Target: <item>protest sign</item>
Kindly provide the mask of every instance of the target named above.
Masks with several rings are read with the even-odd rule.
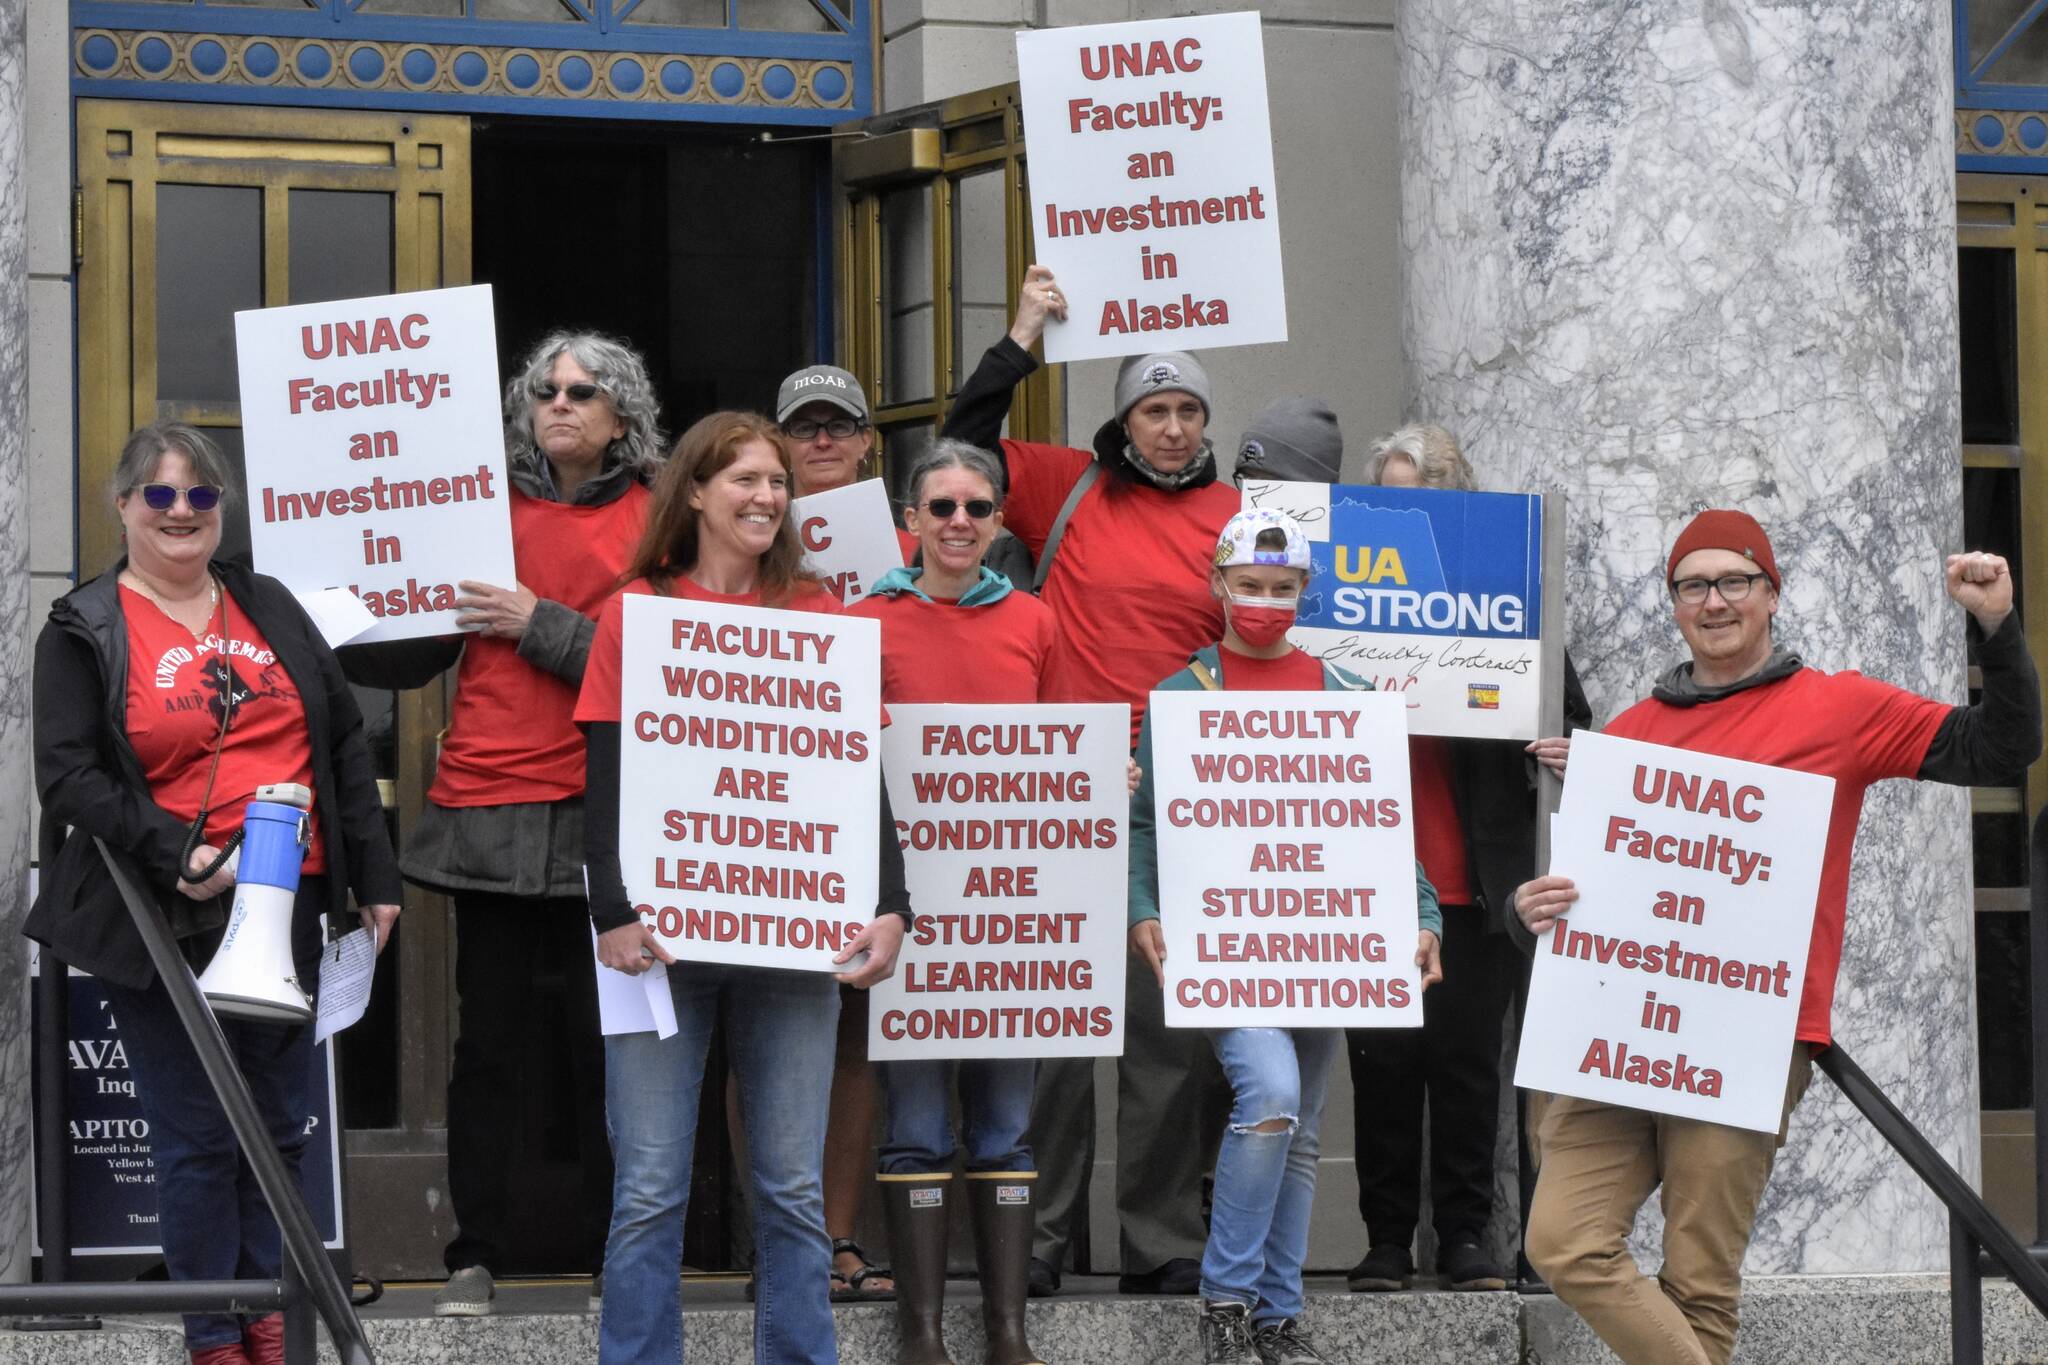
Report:
[[[624,596],[621,707],[620,859],[628,898],[668,951],[683,960],[826,971],[851,970],[831,961],[873,917],[878,894],[880,681],[878,622],[830,614],[776,610],[633,593]]]
[[[1300,648],[1406,699],[1412,733],[1476,738],[1535,739],[1539,732],[1542,639],[1542,500],[1538,496],[1407,488],[1253,481],[1243,487],[1244,506],[1283,510],[1300,522],[1311,544],[1312,571],[1290,637]]]
[[[1169,1027],[1419,1027],[1422,1021],[1414,854],[1405,712],[1398,696],[1369,692],[1153,692],[1150,701],[1159,899],[1167,955],[1165,1017]]]
[[[156,1177],[149,1123],[137,1095],[121,1026],[98,978],[68,968],[65,1109],[68,1142],[61,1152],[36,1151],[35,1161],[55,1159],[65,1162],[69,1248],[74,1256],[105,1258],[120,1266],[160,1255]],[[301,1160],[307,1206],[328,1249],[343,1245],[340,1153],[332,1044],[320,1043],[312,1052],[313,1077],[307,1088],[306,1145]],[[38,951],[31,947],[31,1000],[45,988]],[[46,1102],[39,1069],[32,1069],[32,1101],[38,1113]],[[41,1012],[31,1004],[32,1033],[40,1028]],[[42,1253],[41,1222],[37,1220],[35,1253]]]
[[[894,705],[883,738],[884,765],[918,925],[904,945],[897,974],[870,991],[869,1056],[880,1059],[1121,1055],[1126,921],[1128,705],[1074,706]]]
[[[1048,362],[1114,357],[1155,350],[1231,346],[1287,340],[1286,310],[1260,18],[1255,12],[1019,32],[1016,38],[1026,140],[1032,151],[1030,185],[1037,260],[1052,269],[1069,307],[1068,320],[1049,322],[1043,341]]]
[[[1553,827],[1552,872],[1573,878],[1581,898],[1539,938],[1514,1083],[1522,1087],[1774,1133],[1780,1122],[1835,786],[1827,777],[1582,731],[1573,737],[1565,799]]]
[[[510,589],[515,582],[490,286],[468,287],[240,312],[235,315],[252,549],[256,567],[302,594],[347,587],[380,621],[359,643],[453,633],[459,580],[479,581]]]
[[[797,499],[790,506],[805,553],[805,568],[822,579],[827,590],[848,606],[861,598],[888,570],[903,566],[902,548],[892,519],[886,490],[881,479],[871,479]]]

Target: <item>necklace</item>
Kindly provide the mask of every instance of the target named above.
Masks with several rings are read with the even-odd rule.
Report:
[[[147,597],[167,616],[183,625],[196,637],[202,634],[206,624],[210,624],[220,604],[220,589],[218,580],[209,572],[208,577],[209,594],[205,620],[201,627],[195,628],[185,621],[177,609],[186,606],[185,602],[175,603],[168,601],[130,567],[124,576],[133,580],[132,585]]]

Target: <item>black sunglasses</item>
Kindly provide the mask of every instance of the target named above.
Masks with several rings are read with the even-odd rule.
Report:
[[[219,486],[201,484],[183,488],[165,483],[150,483],[138,486],[138,490],[147,508],[160,512],[171,510],[182,492],[190,509],[196,513],[207,513],[219,507],[223,491]]]
[[[532,386],[531,393],[536,402],[550,402],[565,389],[570,399],[576,402],[588,402],[600,395],[601,390],[597,384],[582,382],[562,386],[551,383],[542,383]]]
[[[934,498],[924,504],[924,508],[933,516],[941,520],[950,519],[963,505],[959,500],[950,498]],[[988,518],[996,511],[996,505],[991,499],[969,499],[963,504],[970,519],[983,520]]]
[[[792,439],[800,441],[814,440],[821,429],[833,439],[848,439],[866,428],[866,424],[854,418],[845,417],[829,419],[823,422],[807,419],[794,419],[781,424],[783,432]]]

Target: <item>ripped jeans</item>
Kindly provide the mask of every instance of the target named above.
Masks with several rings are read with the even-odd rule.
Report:
[[[1332,1067],[1343,1049],[1343,1034],[1337,1030],[1244,1028],[1210,1031],[1210,1040],[1233,1092],[1233,1106],[1215,1165],[1211,1223],[1201,1267],[1201,1292],[1205,1301],[1245,1303],[1257,1324],[1299,1316],[1303,1306],[1302,1276],[1319,1152],[1319,1127]],[[1259,1131],[1274,1120],[1282,1121],[1277,1131]]]

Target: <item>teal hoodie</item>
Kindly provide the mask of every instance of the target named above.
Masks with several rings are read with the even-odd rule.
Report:
[[[1159,917],[1155,804],[1152,782],[1152,722],[1149,710],[1142,724],[1136,760],[1141,769],[1141,779],[1131,807],[1128,914],[1131,925]],[[1435,892],[1418,859],[1415,870],[1419,928],[1442,935],[1442,917]],[[1373,691],[1371,684],[1324,662],[1324,690]],[[1202,684],[1190,668],[1184,668],[1157,684],[1155,690],[1173,692],[1202,690]],[[1199,662],[1221,679],[1220,645],[1196,651],[1189,663]]]
[[[960,607],[973,607],[992,605],[1014,590],[1009,578],[985,566],[980,567],[978,581],[957,601]],[[869,589],[869,595],[884,596],[908,594],[928,602],[935,601],[919,587],[917,581],[922,571],[908,566],[891,569]]]

